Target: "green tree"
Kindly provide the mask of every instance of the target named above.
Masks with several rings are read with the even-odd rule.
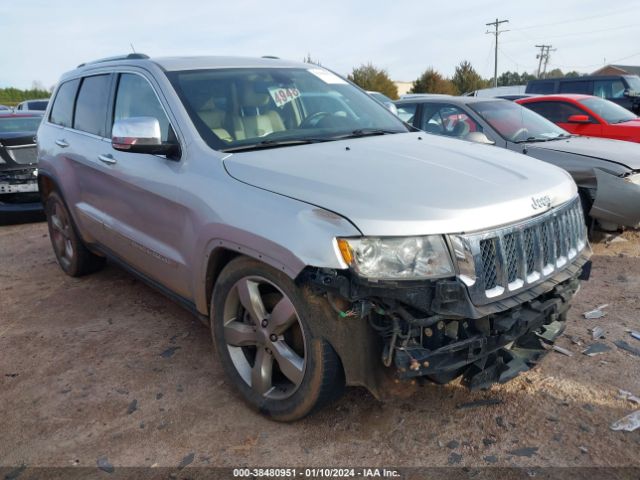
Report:
[[[489,82],[483,79],[472,66],[471,63],[465,60],[460,63],[456,68],[453,76],[451,80],[460,95],[469,92],[470,92],[487,87]]]
[[[521,74],[514,72],[508,71],[501,74],[498,78],[498,86],[507,86],[524,85],[530,80],[538,78],[534,75],[524,72]]]
[[[50,98],[51,92],[45,89],[40,82],[33,82],[33,88],[27,89],[19,89],[12,87],[0,88],[0,104],[9,105],[15,105],[25,100],[33,99]]]
[[[562,78],[565,76],[561,69],[557,68],[556,68],[544,74],[544,78]]]
[[[521,75],[517,72],[506,71],[501,74],[498,78],[498,86],[507,86],[520,85],[522,81]]]
[[[573,78],[582,76],[582,74],[576,71],[569,71],[564,75],[566,79],[567,78]]]
[[[393,99],[398,99],[398,94],[397,87],[393,81],[390,78],[386,70],[378,68],[370,63],[367,63],[353,69],[351,74],[348,75],[348,79],[356,84],[365,90],[372,91],[378,91]]]
[[[414,81],[409,93],[427,93],[450,94],[456,94],[456,89],[450,80],[444,77],[432,67],[429,67],[423,74]]]

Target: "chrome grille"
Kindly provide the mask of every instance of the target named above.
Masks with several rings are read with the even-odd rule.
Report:
[[[460,278],[467,286],[475,304],[481,305],[509,296],[550,276],[576,257],[587,245],[585,223],[579,199],[577,196],[574,200],[532,219],[492,230],[451,237],[454,244],[463,248],[455,248]]]
[[[9,155],[16,163],[23,164],[31,164],[37,162],[37,150],[35,145],[28,145],[30,146],[10,147],[5,147]]]

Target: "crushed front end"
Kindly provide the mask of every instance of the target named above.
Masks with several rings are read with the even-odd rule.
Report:
[[[33,139],[34,133],[17,136],[5,136],[0,139],[0,217],[30,213],[41,213],[42,209],[37,180],[37,163],[36,146]]]
[[[307,273],[307,278],[317,292],[324,292],[335,314],[345,322],[366,321],[377,334],[380,342],[367,348],[378,349],[377,355],[385,366],[393,368],[398,379],[427,378],[438,383],[446,383],[462,375],[464,384],[471,388],[485,388],[496,382],[506,382],[537,363],[557,337],[563,332],[571,299],[578,290],[581,280],[589,277],[591,251],[587,241],[582,209],[578,197],[572,201],[525,221],[486,231],[447,236],[445,240],[454,262],[455,277],[421,281],[371,282],[345,271],[315,269]],[[342,352],[343,363],[356,362],[356,352]]]

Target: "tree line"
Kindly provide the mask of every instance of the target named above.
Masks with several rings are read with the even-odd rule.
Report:
[[[443,75],[432,67],[427,68],[413,83],[409,93],[428,93],[458,95],[493,86],[493,79],[485,79],[476,71],[470,62],[465,60],[459,63],[456,67],[454,73],[450,78]],[[397,87],[390,77],[385,69],[378,68],[371,63],[367,63],[354,68],[348,76],[350,80],[365,90],[378,91],[393,99],[398,99],[398,92]],[[501,74],[498,78],[498,86],[524,85],[530,80],[537,79],[535,75],[525,72],[521,73],[508,71]],[[545,74],[545,78],[576,77],[582,75],[575,71],[564,73],[559,69],[554,69]]]
[[[11,106],[17,105],[19,103],[26,100],[50,98],[51,90],[44,87],[41,83],[36,81],[30,89],[20,89],[12,87],[0,88],[0,104]]]

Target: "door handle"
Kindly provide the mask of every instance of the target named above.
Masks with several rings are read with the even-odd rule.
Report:
[[[105,154],[107,155],[99,155],[98,158],[100,161],[106,164],[112,165],[117,163],[117,160],[113,158],[113,156],[109,154]]]
[[[59,147],[65,148],[69,146],[69,143],[65,141],[67,140],[61,139],[57,139],[59,140],[55,140],[56,145],[61,146]]]

